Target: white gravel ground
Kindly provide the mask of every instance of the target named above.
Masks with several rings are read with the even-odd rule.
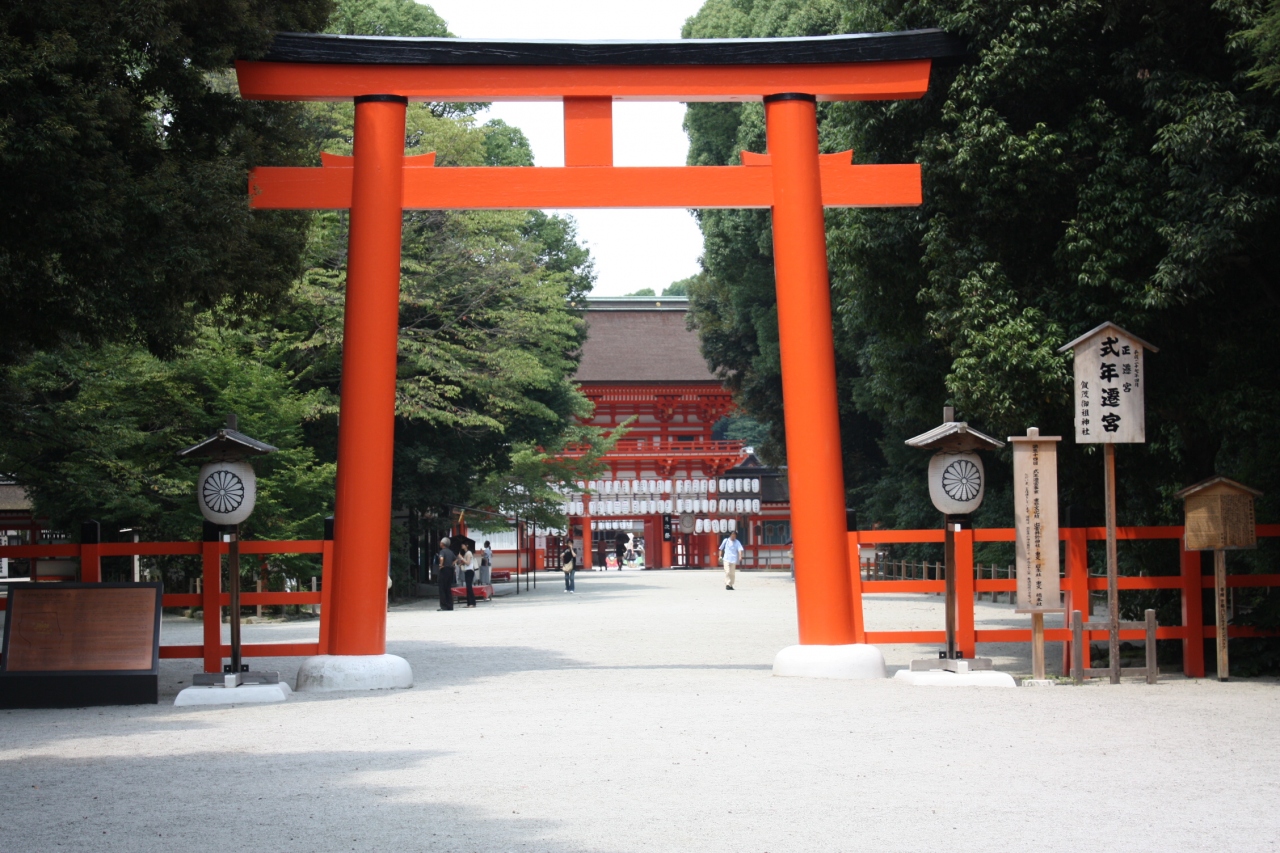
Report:
[[[161,706],[0,712],[0,851],[525,851],[758,851],[1166,851],[1277,850],[1280,737],[1280,683],[1191,681],[1035,689],[929,690],[892,682],[843,682],[772,678],[772,656],[795,639],[794,597],[786,575],[744,574],[730,593],[717,572],[579,573],[577,595],[565,595],[555,577],[543,576],[538,592],[443,614],[426,602],[391,609],[388,650],[411,661],[418,685],[410,691],[294,697],[282,705],[187,710],[169,705],[195,662],[163,661]],[[867,604],[872,628],[941,627],[940,603],[922,596],[875,597]],[[314,622],[247,626],[246,639],[289,640],[315,636]],[[979,649],[1019,675],[1028,669],[1016,646]],[[1007,605],[982,604],[983,624],[1025,624]],[[187,620],[166,620],[165,642],[181,642],[200,628]],[[928,649],[886,647],[891,669]],[[292,679],[296,659],[266,662]]]

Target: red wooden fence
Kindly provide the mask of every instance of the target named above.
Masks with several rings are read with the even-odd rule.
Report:
[[[227,542],[187,542],[75,544],[0,547],[0,556],[15,559],[80,559],[82,581],[93,582],[101,579],[101,558],[115,556],[200,555],[203,565],[203,590],[199,593],[168,593],[162,598],[166,607],[203,607],[204,642],[200,644],[161,646],[162,658],[203,658],[205,671],[218,672],[231,649],[221,642],[221,609],[229,605],[229,595],[221,591],[221,560],[228,550]],[[1119,590],[1173,589],[1180,591],[1182,625],[1159,627],[1157,638],[1182,640],[1184,673],[1195,678],[1205,676],[1204,640],[1216,637],[1216,627],[1204,624],[1203,591],[1213,586],[1213,576],[1201,571],[1200,553],[1182,549],[1183,527],[1119,527],[1119,541],[1176,540],[1178,549],[1178,574],[1119,578]],[[326,653],[332,549],[332,540],[283,541],[241,541],[242,555],[319,554],[322,560],[322,588],[320,592],[246,592],[241,595],[242,606],[321,604],[320,635],[317,643],[253,643],[241,647],[245,657],[306,656]],[[977,643],[1031,642],[1031,629],[975,629],[974,604],[977,592],[1014,592],[1015,579],[975,579],[973,553],[976,542],[1014,542],[1014,528],[960,530],[956,536],[958,614],[956,639],[965,656],[975,656]],[[944,580],[861,580],[857,557],[859,545],[943,543],[942,530],[878,530],[849,532],[851,576],[863,594],[943,593]],[[1089,613],[1089,592],[1106,590],[1106,577],[1089,576],[1087,542],[1106,539],[1104,527],[1062,528],[1059,536],[1065,544],[1063,588],[1066,608]],[[945,643],[944,630],[865,631],[866,643]],[[1229,574],[1229,588],[1280,587],[1280,574]],[[1046,629],[1046,639],[1064,642],[1064,660],[1069,653],[1070,629]],[[1258,537],[1280,537],[1280,525],[1257,525]],[[1257,632],[1246,626],[1229,626],[1229,637],[1257,636]],[[1121,632],[1123,640],[1142,640],[1143,631]],[[1105,632],[1090,632],[1089,641],[1106,640]],[[7,607],[7,600],[0,598],[0,609]]]
[[[1120,591],[1170,589],[1180,591],[1182,625],[1158,627],[1157,638],[1182,640],[1184,674],[1194,677],[1205,677],[1204,640],[1217,637],[1214,624],[1205,625],[1203,590],[1213,587],[1213,574],[1202,574],[1200,552],[1184,550],[1182,526],[1159,527],[1119,527],[1118,541],[1176,540],[1178,549],[1178,574],[1118,578]],[[976,654],[976,643],[1031,642],[1031,628],[1022,629],[975,629],[974,604],[976,592],[1015,592],[1016,579],[974,580],[974,543],[1016,541],[1014,528],[960,530],[956,535],[958,616],[957,639],[960,650],[968,658]],[[944,533],[940,530],[862,530],[850,533],[851,573],[864,594],[944,593],[944,580],[861,580],[857,557],[859,545],[943,543]],[[1088,574],[1087,542],[1106,539],[1105,527],[1063,528],[1059,537],[1065,544],[1064,576],[1061,583],[1067,611],[1078,609],[1088,617],[1090,591],[1106,590],[1106,578]],[[945,630],[909,631],[878,631],[867,628],[864,641],[874,644],[903,643],[945,643]],[[1280,574],[1229,574],[1228,586],[1234,588],[1280,587]],[[1046,629],[1046,640],[1064,641],[1064,672],[1070,651],[1070,629]],[[1257,525],[1258,537],[1280,537],[1280,525]],[[1229,626],[1229,637],[1258,636],[1257,632],[1247,626]],[[1122,640],[1143,640],[1143,631],[1121,631]],[[1087,640],[1105,641],[1107,632],[1088,632]]]
[[[168,593],[163,596],[164,607],[203,607],[203,643],[187,645],[161,645],[160,658],[202,658],[205,672],[222,672],[222,659],[230,657],[230,646],[221,643],[221,609],[230,605],[229,594],[221,591],[221,562],[230,545],[220,541],[201,542],[141,542],[12,546],[0,546],[0,556],[12,559],[80,559],[80,581],[95,582],[101,580],[101,558],[115,556],[198,556],[202,558],[202,591],[198,593]],[[245,592],[240,595],[242,606],[321,604],[320,637],[317,643],[254,643],[242,645],[242,656],[249,657],[307,656],[325,653],[327,646],[329,580],[333,545],[332,540],[266,541],[245,540],[240,543],[240,553],[246,556],[276,554],[320,554],[322,561],[322,588],[320,592]],[[0,599],[0,609],[7,609],[7,599]]]

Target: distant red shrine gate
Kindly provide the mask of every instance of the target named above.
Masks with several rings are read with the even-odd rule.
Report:
[[[354,157],[324,157],[322,168],[258,168],[250,176],[251,205],[257,208],[351,209],[339,440],[329,652],[338,655],[376,655],[385,653],[385,605],[391,502],[402,214],[404,209],[636,207],[768,207],[772,218],[800,643],[845,644],[864,641],[859,584],[850,576],[823,207],[835,206],[911,206],[922,202],[918,165],[851,165],[852,153],[819,155],[815,101],[919,98],[927,91],[932,59],[957,53],[946,33],[930,31],[806,38],[648,42],[500,42],[279,34],[263,61],[236,63],[240,92],[245,99],[355,101]],[[405,158],[405,110],[408,101],[561,100],[565,117],[565,168],[434,168],[434,156]],[[616,100],[764,102],[768,154],[743,154],[743,166],[614,168],[611,105]]]
[[[599,563],[603,550],[612,553],[618,532],[632,532],[643,537],[647,567],[714,566],[719,539],[725,534],[706,525],[721,527],[732,521],[747,549],[747,567],[789,567],[790,511],[785,478],[760,464],[741,440],[715,440],[712,428],[735,408],[731,394],[708,367],[700,351],[697,333],[686,328],[688,304],[686,297],[590,298],[585,315],[589,330],[575,378],[580,389],[596,408],[592,425],[610,429],[630,421],[629,432],[604,459],[608,469],[568,506],[574,539],[586,546],[594,526],[596,547],[582,549],[586,568]],[[670,541],[663,536],[662,516],[669,515],[676,521]],[[694,531],[682,532],[677,524],[682,515],[696,520]]]

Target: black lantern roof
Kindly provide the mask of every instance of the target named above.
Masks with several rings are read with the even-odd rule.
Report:
[[[966,422],[955,421],[953,407],[944,407],[944,422],[939,426],[905,441],[908,446],[915,448],[954,452],[964,452],[976,450],[992,450],[1002,448],[1005,443],[970,427]]]
[[[182,458],[208,458],[220,461],[233,461],[252,456],[265,455],[277,451],[278,448],[247,436],[237,430],[237,419],[234,414],[228,416],[227,426],[219,430],[208,438],[179,452],[178,456]]]

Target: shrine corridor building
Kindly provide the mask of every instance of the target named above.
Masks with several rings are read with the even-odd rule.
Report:
[[[698,334],[687,327],[688,300],[683,297],[611,297],[590,299],[585,314],[589,329],[575,380],[596,409],[591,424],[611,430],[634,418],[626,434],[605,458],[608,469],[595,480],[579,484],[583,491],[569,502],[570,528],[586,566],[601,566],[620,535],[631,533],[644,544],[645,564],[650,568],[715,566],[719,541],[733,528],[746,547],[744,568],[790,567],[790,504],[785,473],[762,465],[744,441],[718,438],[716,425],[735,410],[731,394],[711,371],[700,352]]]

